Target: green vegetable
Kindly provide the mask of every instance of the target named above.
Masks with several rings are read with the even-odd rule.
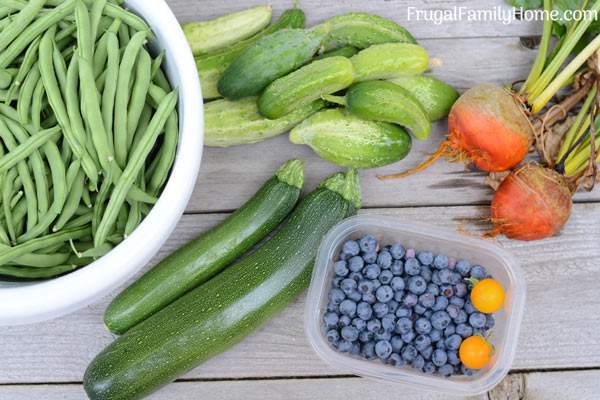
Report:
[[[427,52],[421,47],[415,44],[397,43],[389,43],[387,44],[375,45],[363,50],[351,58],[351,60],[355,68],[357,80],[362,81],[381,79],[390,79],[407,75],[419,75],[427,70],[429,62],[429,58]]]
[[[227,147],[237,145],[255,143],[283,134],[326,105],[321,99],[300,107],[289,114],[275,120],[270,120],[260,115],[255,96],[241,100],[233,101],[224,99],[206,103],[204,112],[205,122],[205,145],[211,147]]]
[[[327,48],[337,47],[350,45],[360,49],[364,49],[374,45],[399,42],[402,43],[416,43],[414,37],[404,28],[393,21],[379,16],[360,12],[356,12],[343,15],[336,16],[326,21],[331,24],[331,35],[327,42]]]
[[[219,79],[232,62],[239,57],[242,52],[262,38],[280,30],[288,28],[304,28],[305,16],[302,10],[295,8],[285,11],[276,22],[256,35],[248,39],[239,42],[221,51],[211,54],[203,55],[196,58],[196,64],[200,76],[203,95],[204,99],[214,99],[222,97],[217,88]]]
[[[292,160],[284,164],[270,180],[243,206],[221,223],[175,252],[161,262],[115,298],[105,313],[105,323],[111,331],[121,334],[215,275],[261,240],[280,224],[294,207],[300,195],[304,180],[302,162],[298,160]]]
[[[261,114],[271,119],[281,118],[297,109],[318,99],[323,95],[337,92],[350,86],[354,81],[355,75],[353,66],[349,59],[342,57],[331,57],[315,61],[275,81],[268,86],[258,100],[258,106]]]
[[[361,82],[347,90],[345,98],[339,98],[335,96],[323,96],[327,100],[345,105],[351,113],[365,119],[393,123],[409,128],[417,139],[426,140],[432,129],[431,123],[417,100],[407,91],[401,87],[390,82],[378,81]]]
[[[411,147],[411,139],[407,132],[398,126],[383,122],[368,121],[338,109],[330,109],[318,113],[309,118],[290,132],[290,139],[292,143],[309,145],[319,156],[333,163],[350,168],[366,169],[379,167],[399,161],[407,155]]]
[[[445,118],[448,114],[452,106],[459,96],[458,92],[451,86],[444,82],[434,77],[428,76],[405,76],[392,79],[390,82],[400,86],[410,93],[420,104],[427,115],[429,120],[433,122]]]
[[[198,55],[211,52],[225,48],[233,44],[249,37],[255,34],[268,25],[271,20],[272,14],[272,10],[271,6],[258,6],[253,8],[230,14],[208,21],[191,22],[183,25],[182,27],[194,55]]]
[[[0,89],[4,90],[5,89],[9,88],[13,80],[13,75],[8,72],[9,71],[4,70],[0,70]]]
[[[310,30],[294,29],[281,30],[263,38],[247,49],[228,67],[219,81],[218,90],[224,97],[234,100],[257,95],[273,81],[295,70],[308,61],[313,57],[329,33],[329,25],[318,25]]]
[[[360,205],[359,183],[355,171],[329,178],[316,190],[303,199],[278,232],[257,250],[234,264],[205,284],[195,289],[130,330],[107,347],[92,362],[84,375],[84,387],[91,400],[140,399],[215,355],[221,353],[240,341],[282,310],[307,287],[318,246],[324,235],[341,220],[353,214]]]
[[[316,59],[324,59],[330,57],[338,57],[338,56],[350,58],[351,57],[358,53],[359,50],[355,47],[351,46],[345,46],[323,53],[316,57]]]

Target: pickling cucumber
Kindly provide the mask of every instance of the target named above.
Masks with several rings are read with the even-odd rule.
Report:
[[[244,51],[225,71],[218,84],[219,93],[226,98],[234,100],[257,95],[273,81],[295,70],[307,62],[316,54],[322,43],[329,34],[330,28],[328,24],[321,24],[308,30],[300,29],[285,29],[264,37]]]
[[[400,86],[413,95],[413,97],[419,101],[430,121],[436,121],[445,118],[449,113],[453,105],[459,97],[459,93],[450,85],[434,77],[421,75],[419,76],[408,76],[398,77],[389,81]]]
[[[302,161],[292,159],[282,166],[277,172],[247,203],[218,225],[170,255],[117,296],[109,306],[104,317],[105,323],[112,332],[123,333],[174,301],[190,290],[205,282],[224,268],[271,232],[288,214],[293,208],[298,200],[304,179]]]
[[[308,286],[316,252],[322,237],[338,222],[355,213],[360,206],[360,192],[357,174],[353,171],[346,174],[338,174],[328,179],[317,189],[302,200],[278,232],[257,250],[228,268],[211,280],[187,294],[130,330],[107,347],[92,361],[84,376],[84,387],[91,400],[133,400],[142,398],[213,356],[226,350],[240,341],[282,310]]]
[[[335,57],[340,56],[349,58],[353,56],[358,53],[358,49],[352,46],[346,46],[338,48],[337,48],[333,50],[325,52],[321,54],[314,58],[317,59],[323,59],[331,57]]]
[[[224,72],[229,66],[242,52],[262,38],[280,30],[288,28],[303,28],[305,21],[305,13],[297,7],[283,12],[279,19],[271,25],[252,37],[236,43],[221,51],[196,57],[196,66],[201,79],[202,94],[204,99],[214,99],[222,97],[218,91],[218,82]]]
[[[426,71],[429,65],[429,58],[425,49],[415,44],[403,43],[387,43],[385,44],[375,45],[361,51],[351,58],[356,72],[357,81],[364,81],[380,79],[391,79],[408,75],[419,75]]]

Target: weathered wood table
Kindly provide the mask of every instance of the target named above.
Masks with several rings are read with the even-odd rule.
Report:
[[[577,195],[573,216],[561,235],[545,241],[526,243],[499,240],[499,244],[509,250],[522,262],[528,289],[527,305],[513,371],[498,388],[476,399],[600,399],[600,312],[600,189],[595,192]],[[328,366],[313,353],[303,331],[304,296],[242,343],[187,374],[180,381],[153,395],[152,399],[288,399],[444,399],[448,397],[358,378]],[[525,77],[535,55],[526,45],[541,29],[539,23],[515,22],[506,25],[501,22],[447,21],[439,25],[428,22],[409,20],[409,5],[424,10],[452,9],[456,6],[475,10],[492,8],[504,4],[502,0],[427,0],[340,0],[336,1],[302,0],[310,25],[332,15],[354,10],[364,10],[392,18],[408,27],[430,53],[443,62],[435,74],[463,90],[481,81],[505,83]],[[64,318],[31,326],[0,328],[0,400],[66,400],[86,398],[80,382],[88,362],[114,337],[103,327],[102,313],[114,293],[99,303]],[[219,221],[245,201],[282,162],[294,156],[306,160],[307,191],[337,169],[318,158],[307,148],[290,144],[285,135],[258,145],[226,149],[206,149],[195,193],[179,226],[154,262]],[[417,144],[407,160],[379,171],[361,172],[364,200],[364,213],[386,214],[454,229],[464,220],[474,220],[485,214],[491,195],[481,173],[466,170],[463,165],[440,162],[422,174],[401,181],[379,182],[375,173],[391,172],[414,165],[442,139],[445,126],[439,125],[430,142]],[[213,17],[260,3],[266,0],[169,0],[170,5],[181,21]],[[290,6],[291,0],[273,1],[275,14]],[[470,230],[487,229],[483,226],[466,225]]]

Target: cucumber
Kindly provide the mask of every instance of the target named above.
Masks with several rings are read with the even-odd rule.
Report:
[[[146,319],[189,291],[212,277],[266,236],[285,218],[295,205],[299,197],[304,180],[302,162],[298,160],[291,160],[282,166],[277,172],[247,203],[218,225],[178,250],[165,259],[117,296],[109,306],[104,317],[107,327],[114,333],[124,333],[133,326]]]
[[[303,11],[297,8],[284,11],[278,20],[270,26],[252,37],[237,43],[221,51],[206,55],[196,57],[196,65],[200,77],[203,95],[204,99],[214,99],[222,97],[217,90],[218,82],[224,72],[229,66],[242,52],[262,38],[282,29],[291,28],[303,28],[305,21],[305,15]]]
[[[349,58],[353,56],[358,53],[359,50],[355,47],[351,46],[346,46],[338,48],[328,51],[315,57],[315,59],[324,59],[330,57],[335,57],[340,56]]]
[[[411,138],[405,130],[398,126],[389,123],[365,120],[339,109],[329,109],[318,113],[309,118],[290,132],[290,142],[297,144],[304,144],[310,146],[320,157],[333,163],[350,168],[366,169],[379,167],[396,162],[404,158],[409,152],[411,148]]]
[[[317,100],[323,95],[337,92],[350,86],[354,81],[355,75],[352,63],[348,58],[338,56],[315,61],[283,77],[276,80],[268,86],[258,100],[258,105],[260,113],[270,119],[280,118],[298,108]]]
[[[259,6],[233,13],[208,21],[200,21],[192,22],[182,25],[182,28],[194,55],[204,54],[225,48],[230,45],[252,36],[264,28],[270,23],[272,16],[272,10],[271,6]]]
[[[433,122],[444,118],[448,115],[453,105],[459,97],[459,93],[450,85],[434,77],[428,76],[406,76],[393,79],[391,82],[402,87],[410,93],[417,99],[422,106],[429,120]]]
[[[242,259],[208,282],[192,291],[133,328],[104,349],[92,362],[85,372],[84,387],[91,400],[133,400],[142,398],[213,356],[230,348],[282,310],[308,286],[316,252],[322,238],[333,226],[354,213],[360,205],[360,192],[358,178],[354,171],[329,178],[316,190],[303,199],[277,233],[253,253]]]
[[[358,81],[363,81],[381,79],[390,79],[410,75],[420,75],[428,69],[429,59],[427,52],[421,47],[415,44],[399,43],[386,43],[388,44],[375,45],[363,50],[351,58],[355,69]]]
[[[211,147],[226,147],[259,142],[283,134],[325,106],[325,101],[319,100],[300,107],[279,119],[271,120],[264,117],[259,113],[256,97],[250,97],[245,99],[234,101],[223,99],[207,103],[204,108],[205,128],[205,145]]]
[[[393,21],[376,15],[359,12],[355,12],[333,17],[327,21],[331,24],[331,34],[326,46],[328,49],[348,45],[361,49],[367,48],[373,45],[398,42],[405,43],[416,43],[415,38],[404,28]]]
[[[417,139],[423,140],[427,139],[432,129],[432,125],[419,102],[405,89],[390,82],[380,81],[369,81],[356,84],[350,88],[347,92],[343,102],[351,113],[362,118],[372,120],[393,123],[408,128]],[[324,96],[326,100],[336,102],[336,96]]]
[[[257,95],[273,81],[297,69],[311,59],[319,49],[323,41],[329,34],[329,25],[321,24],[309,30],[299,29],[285,29],[264,37],[247,49],[228,67],[219,81],[218,86],[219,93],[225,97],[234,100]]]

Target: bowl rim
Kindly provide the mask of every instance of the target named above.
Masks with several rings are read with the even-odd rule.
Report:
[[[180,118],[179,141],[174,165],[162,194],[150,212],[133,233],[106,255],[89,265],[62,277],[46,281],[12,284],[0,287],[0,326],[25,324],[39,322],[68,314],[94,302],[125,282],[145,265],[157,252],[171,234],[184,213],[195,186],[202,158],[204,138],[202,95],[194,58],[180,25],[165,0],[154,0],[150,6],[145,0],[127,0],[125,6],[145,19],[165,49],[167,73],[171,81],[178,81],[179,97],[178,109]]]

